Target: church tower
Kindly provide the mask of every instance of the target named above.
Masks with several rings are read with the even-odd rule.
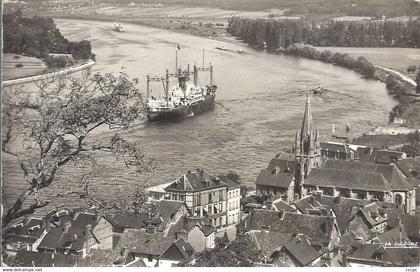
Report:
[[[296,171],[296,181],[295,188],[296,192],[300,197],[304,180],[309,174],[312,168],[316,168],[320,167],[321,163],[320,141],[319,130],[314,131],[310,99],[309,93],[308,91],[303,121],[301,130],[296,133],[295,143]]]

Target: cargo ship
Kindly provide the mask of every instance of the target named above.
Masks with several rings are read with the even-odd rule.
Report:
[[[156,77],[147,76],[147,87],[146,112],[148,119],[152,121],[159,120],[174,120],[196,115],[214,108],[217,86],[213,82],[213,66],[210,65],[208,68],[203,67],[199,69],[195,64],[192,72],[190,72],[189,65],[187,70],[183,72],[180,68],[175,74],[169,74],[167,69],[164,77]],[[162,82],[164,92],[158,97],[151,96],[150,83],[152,82]],[[210,72],[210,83],[205,86],[200,86],[198,83],[198,71]],[[169,85],[170,78],[176,78],[176,84],[170,88]],[[193,81],[189,80],[191,75],[193,75]]]

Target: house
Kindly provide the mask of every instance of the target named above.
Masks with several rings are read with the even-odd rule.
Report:
[[[404,248],[394,247],[390,248],[382,245],[374,244],[363,244],[355,251],[351,254],[346,257],[347,262],[349,267],[366,267],[403,266],[405,267],[410,266],[419,266],[419,256],[420,250],[417,248]]]
[[[32,251],[36,251],[39,244],[48,231],[46,218],[41,219],[37,218],[30,217],[19,221],[13,225],[8,229],[4,230],[3,236],[3,240],[5,245],[4,252],[9,256],[15,256],[17,252],[21,250]]]
[[[21,250],[23,251],[18,251],[15,257],[15,261],[14,266],[25,267],[72,267],[76,266],[77,261],[76,256],[72,255],[41,252],[27,251]]]
[[[327,216],[306,214],[302,214],[286,212],[280,212],[269,210],[254,210],[241,224],[240,228],[244,232],[252,230],[267,230],[271,232],[275,232],[285,234],[304,234],[310,239],[312,244],[326,249],[326,252],[331,253],[336,245],[338,245],[340,233],[335,218],[332,216]],[[324,256],[328,258],[329,253]]]
[[[192,215],[196,217],[207,217],[214,227],[215,227],[222,231],[228,224],[227,219],[228,185],[217,176],[211,176],[201,169],[197,169],[195,172],[189,171],[164,189],[170,200],[176,200],[185,202]]]
[[[321,203],[320,204],[314,195],[310,195],[308,196],[297,200],[290,205],[295,208],[298,213],[303,214],[322,214],[323,211],[323,215],[328,215],[328,211],[323,207]]]
[[[240,185],[237,183],[230,180],[224,176],[219,176],[220,179],[227,184],[227,217],[226,221],[228,226],[231,225],[235,225],[239,223],[241,215],[240,212],[240,202],[241,198]]]
[[[387,215],[381,212],[375,202],[373,202],[363,207],[359,208],[355,215],[352,218],[349,223],[349,230],[359,237],[361,237],[366,241],[368,241],[372,234],[378,233],[382,233],[386,230],[387,222]]]
[[[127,249],[133,257],[141,259],[147,267],[169,267],[181,263],[188,263],[193,261],[194,250],[182,237],[174,241],[170,237],[166,237],[163,233],[136,229],[126,229],[123,233],[116,247],[116,250],[122,250]]]
[[[358,150],[359,156],[360,161],[368,162],[372,162],[384,164],[388,164],[397,162],[399,160],[406,159],[407,157],[406,153],[398,151],[388,150],[383,150],[375,148],[369,147],[361,147],[359,146],[357,150]]]
[[[315,249],[310,243],[308,238],[303,235],[299,235],[274,251],[270,257],[273,259],[273,266],[301,267],[308,266],[313,266],[319,262],[320,262],[322,254]]]
[[[330,142],[322,142],[320,143],[321,155],[322,157],[327,158],[346,160],[354,160],[359,158],[357,148],[352,145],[346,143]]]
[[[52,216],[52,225],[55,227],[51,227],[41,241],[37,249],[39,252],[81,255],[83,257],[87,255],[92,248],[97,248],[110,249],[112,245],[111,241],[112,225],[106,220],[102,220],[103,216],[97,221],[97,215],[89,212],[79,212],[73,215],[60,212],[58,212]],[[99,236],[95,237],[95,232]],[[105,239],[102,241],[98,239]]]
[[[113,249],[117,244],[121,235],[125,229],[146,229],[150,223],[158,232],[167,232],[170,226],[178,221],[178,219],[185,215],[190,214],[185,203],[186,202],[169,200],[153,200],[150,202],[146,203],[150,208],[150,212],[136,212],[133,214],[115,214],[115,215],[106,217],[113,227]]]
[[[276,197],[282,198],[281,199],[289,204],[292,200],[293,202],[295,192],[294,188],[295,182],[294,173],[288,172],[282,172],[277,168],[269,172],[266,170],[261,170],[257,178],[256,183],[256,190],[259,195],[264,195]]]
[[[266,263],[267,261],[270,262],[271,256],[276,249],[282,246],[292,239],[292,234],[286,234],[275,232],[271,232],[267,230],[252,230],[245,233],[245,234],[254,245],[255,249],[261,250],[261,252],[264,257],[265,258],[263,262]]]
[[[282,199],[277,199],[273,201],[268,203],[267,204],[267,208],[270,210],[288,212],[292,212],[296,211],[296,208],[283,201]]]
[[[215,246],[215,235],[214,228],[209,221],[205,218],[183,217],[175,224],[170,227],[166,236],[174,240],[178,239],[182,237],[192,246],[195,252],[201,252],[207,249],[213,249]]]

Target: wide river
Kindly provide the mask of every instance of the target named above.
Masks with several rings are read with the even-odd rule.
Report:
[[[155,173],[147,179],[150,184],[157,184],[171,181],[189,169],[202,168],[214,174],[232,170],[237,172],[245,184],[250,185],[254,183],[259,171],[267,165],[271,158],[283,148],[291,147],[296,131],[301,126],[306,96],[306,88],[320,85],[330,90],[322,96],[311,96],[314,123],[326,140],[330,139],[331,124],[335,124],[336,131],[343,133],[346,123],[350,124],[352,134],[358,135],[386,122],[389,112],[396,103],[388,94],[383,83],[373,80],[367,80],[351,70],[307,59],[271,54],[253,49],[243,44],[217,41],[143,26],[125,24],[123,34],[111,31],[113,23],[105,22],[59,19],[55,21],[64,36],[70,40],[91,40],[97,63],[91,70],[95,72],[119,72],[124,66],[130,76],[140,79],[140,86],[144,91],[146,74],[162,75],[167,67],[172,72],[175,66],[175,48],[178,43],[181,48],[178,55],[179,64],[185,68],[187,63],[201,65],[203,48],[205,51],[205,62],[214,64],[214,78],[218,86],[215,110],[174,123],[160,122],[139,124],[124,134],[141,141],[145,149],[156,161]],[[96,174],[96,192],[104,198],[113,197],[117,188],[128,190],[145,181],[144,177],[135,175],[110,158],[111,154],[101,154],[103,165]],[[6,164],[4,170],[5,194],[10,199],[22,185],[22,176],[14,160],[6,157]],[[62,182],[76,184],[82,172],[87,170],[86,166],[67,167],[61,178]],[[159,95],[162,89],[161,84],[152,85],[153,95]],[[98,139],[106,138],[116,132],[97,134]],[[199,80],[205,84],[210,77],[204,73]],[[226,46],[227,51],[216,50],[215,46]],[[237,50],[245,50],[242,55]]]

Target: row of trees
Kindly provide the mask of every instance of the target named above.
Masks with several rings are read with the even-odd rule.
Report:
[[[52,18],[38,16],[30,17],[23,17],[21,10],[16,11],[3,15],[4,45],[3,49],[5,53],[16,53],[39,58],[43,58],[47,57],[49,53],[63,53],[72,54],[73,58],[78,59],[89,59],[92,55],[90,41],[71,42],[64,38],[57,27],[56,27]]]
[[[329,63],[333,63],[353,70],[360,73],[366,77],[370,78],[374,76],[376,70],[373,64],[369,62],[366,58],[362,57],[362,56],[356,59],[349,55],[345,53],[334,53],[329,50],[319,50],[313,46],[296,43],[289,46],[285,49],[281,51],[286,54],[294,55]]]
[[[274,20],[270,19],[254,19],[248,18],[232,17],[229,21],[228,32],[233,35],[242,39],[246,42],[256,46],[260,46],[265,42],[269,49],[285,48],[294,43],[300,43],[311,44],[315,46],[363,47],[420,47],[420,18],[406,22],[387,21],[383,20],[357,21],[340,21],[329,18],[321,17],[317,18],[309,17],[304,17],[295,20],[289,19]]]

